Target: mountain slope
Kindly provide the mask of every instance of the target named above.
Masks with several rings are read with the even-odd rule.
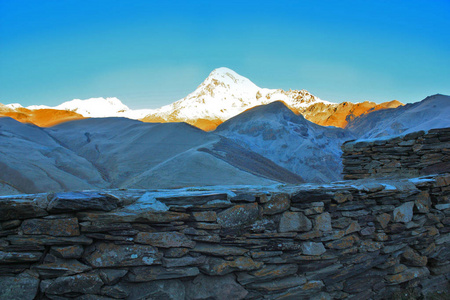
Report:
[[[243,146],[268,158],[279,165],[302,177],[309,182],[327,182],[341,179],[341,172],[342,168],[340,156],[341,154],[340,145],[346,140],[354,137],[344,129],[320,126],[313,123],[300,116],[296,115],[280,100],[269,104],[256,107],[241,114],[221,124],[214,132],[230,139]]]
[[[439,128],[450,127],[450,96],[438,94],[428,97],[421,101],[392,109],[376,111],[366,115],[356,118],[349,123],[347,127],[353,134],[359,138],[375,138],[403,134],[421,130],[428,130],[434,128]]]

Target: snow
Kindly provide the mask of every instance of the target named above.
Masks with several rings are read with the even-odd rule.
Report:
[[[23,106],[21,104],[17,103],[14,103],[5,105],[7,108],[13,109],[22,108]]]

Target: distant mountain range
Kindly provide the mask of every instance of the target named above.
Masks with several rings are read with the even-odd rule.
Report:
[[[323,101],[305,91],[289,91],[260,89],[248,80],[225,68],[221,68],[214,71],[196,91],[180,101],[156,110],[131,110],[115,98],[98,98],[68,101],[55,108],[37,107],[24,108],[16,104],[0,106],[0,113],[6,117],[0,119],[0,194],[28,193],[107,188],[168,188],[213,185],[253,185],[296,184],[304,182],[325,183],[342,179],[341,147],[344,141],[351,139],[370,139],[450,126],[450,96],[436,94],[416,103],[404,105],[394,102],[378,105],[365,102],[356,104],[348,103],[335,104]],[[207,126],[211,129],[218,125],[214,131],[207,132],[178,120]],[[144,119],[161,118],[162,123],[148,123],[135,120],[145,115]],[[318,125],[327,122],[339,123],[338,127]]]
[[[19,104],[0,105],[0,115],[9,116],[21,122],[28,122],[41,126],[50,126],[62,122],[79,118],[122,117],[141,120],[145,122],[185,122],[207,131],[213,130],[223,122],[255,106],[267,104],[276,101],[283,101],[295,114],[301,114],[308,120],[319,125],[345,127],[349,120],[372,111],[388,108],[393,108],[403,105],[396,100],[379,104],[367,101],[359,103],[344,102],[339,104],[322,100],[305,90],[289,90],[260,88],[248,79],[227,68],[219,68],[214,70],[196,90],[181,100],[157,109],[150,109],[132,110],[116,98],[93,98],[85,100],[75,99],[61,104],[55,107],[36,105],[24,108]],[[46,116],[50,115],[51,110],[55,110],[51,123]]]

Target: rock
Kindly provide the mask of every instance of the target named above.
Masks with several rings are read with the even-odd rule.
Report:
[[[355,242],[359,240],[360,239],[353,235],[350,235],[338,240],[330,242],[326,244],[327,247],[333,249],[337,249],[341,250],[342,249],[346,249],[352,247]]]
[[[9,240],[11,244],[16,245],[59,245],[76,244],[87,245],[92,244],[93,240],[84,236],[64,237],[56,237],[44,235],[15,235],[13,236],[8,236],[6,240]]]
[[[347,191],[344,191],[340,192],[336,192],[333,197],[333,200],[338,203],[342,203],[353,200],[353,197],[351,193]]]
[[[258,270],[247,273],[243,272],[238,273],[238,282],[243,285],[247,285],[247,284],[255,282],[266,281],[274,279],[278,279],[290,275],[296,274],[298,267],[296,264],[288,264],[284,265],[267,265]]]
[[[42,204],[41,202],[36,200],[36,195],[28,195],[24,196],[19,195],[15,196],[1,197],[0,200],[0,211],[2,212],[0,215],[0,221],[12,220],[17,219],[23,219],[34,218],[48,215],[48,213],[45,209],[46,207],[46,203]]]
[[[366,227],[364,228],[360,231],[360,233],[363,237],[364,236],[372,235],[375,231],[376,230],[375,227]]]
[[[0,251],[0,264],[17,263],[31,262],[35,262],[39,261],[43,254],[42,252],[8,252]]]
[[[376,217],[376,219],[380,224],[383,229],[385,229],[389,223],[391,219],[391,215],[386,213],[384,213]]]
[[[10,220],[8,221],[2,222],[0,228],[3,230],[7,230],[16,228],[20,225],[22,221],[20,220]]]
[[[301,246],[302,252],[305,255],[311,255],[315,256],[320,255],[326,252],[326,250],[321,242],[318,243],[314,242],[303,242]]]
[[[304,277],[296,276],[291,276],[293,277],[289,277],[280,279],[272,280],[268,282],[262,282],[249,284],[247,287],[251,289],[253,289],[265,292],[270,292],[282,290],[298,286],[303,284],[306,283],[306,279]]]
[[[170,258],[176,258],[185,256],[188,252],[189,254],[189,249],[185,248],[170,248],[165,251],[164,256]]]
[[[129,282],[144,282],[156,280],[172,279],[177,278],[193,277],[199,274],[199,269],[196,267],[170,268],[165,268],[161,266],[150,266],[146,267],[139,267],[131,268],[129,273],[127,274],[126,279]]]
[[[127,270],[119,269],[99,269],[99,274],[104,283],[108,285],[113,285],[118,283],[121,278],[125,276],[128,272]]]
[[[184,221],[190,218],[189,214],[167,211],[167,212],[141,211],[130,211],[122,210],[124,211],[119,211],[103,213],[91,212],[81,212],[77,214],[78,219],[82,221],[89,221],[97,223],[102,223],[106,224],[111,223],[169,223],[175,221]]]
[[[129,292],[124,288],[120,286],[103,286],[100,292],[103,295],[114,298],[115,299],[121,299],[125,298],[129,296]]]
[[[315,230],[319,230],[325,232],[331,231],[332,230],[331,221],[331,215],[327,212],[326,212],[316,216],[315,220],[315,224],[314,228]]]
[[[232,255],[239,256],[249,251],[248,249],[230,246],[225,246],[214,244],[201,243],[197,243],[197,244],[194,249],[190,250],[194,252],[198,252],[210,255],[219,256]]]
[[[215,211],[205,211],[203,212],[192,212],[192,215],[195,221],[204,222],[214,222],[217,220],[217,216]]]
[[[230,274],[223,276],[216,276],[212,277],[210,276],[206,276],[201,274],[192,281],[186,284],[186,300],[196,300],[213,299],[220,300],[243,299],[247,296],[248,293],[243,287],[236,283],[234,275]]]
[[[146,299],[153,299],[176,300],[185,299],[185,287],[180,280],[157,280],[159,281],[154,281],[142,283],[121,283],[120,287],[124,289],[129,295],[127,299],[131,300]]]
[[[230,228],[239,227],[243,225],[249,224],[253,222],[258,218],[259,214],[258,203],[253,203],[251,204],[247,204],[237,205],[233,206],[218,214],[217,219],[217,223],[224,228]]]
[[[421,191],[423,192],[418,193],[415,197],[414,203],[419,213],[429,213],[429,211],[431,207],[431,201],[429,193],[425,191]]]
[[[396,208],[395,208],[393,213],[394,217],[394,222],[398,222],[407,223],[411,221],[413,217],[413,212],[414,202],[407,202]]]
[[[71,258],[80,258],[84,251],[83,247],[79,245],[75,245],[71,246],[61,246],[63,247],[52,246],[50,250],[50,253],[56,256],[56,257],[68,259]]]
[[[17,300],[31,300],[35,299],[38,291],[39,285],[39,279],[25,272],[14,277],[10,276],[0,276],[0,299]]]
[[[312,229],[312,223],[303,213],[297,212],[284,212],[282,215],[279,225],[278,231],[281,232],[288,232],[292,231],[296,232],[301,231],[308,231]]]
[[[54,295],[59,295],[71,293],[94,294],[99,294],[103,283],[97,272],[89,272],[91,273],[76,274],[78,275],[63,277],[59,277],[55,279],[49,279],[41,281],[41,291],[47,294]]]
[[[185,256],[181,258],[162,258],[162,265],[167,268],[179,267],[190,266],[199,266],[205,263],[206,261],[206,257],[204,256],[193,257],[191,256]]]
[[[135,266],[139,266],[159,264],[162,254],[157,252],[159,251],[152,246],[144,245],[117,245],[112,243],[98,242],[86,249],[83,257],[88,263],[94,267],[112,267]]]
[[[270,201],[264,204],[263,209],[263,214],[268,215],[272,215],[280,213],[285,211],[289,209],[290,205],[290,199],[289,194],[283,193],[278,193],[280,194],[275,194],[271,197]]]
[[[402,258],[405,264],[410,266],[423,267],[427,265],[427,257],[425,256],[420,256],[417,252],[412,249],[408,247],[402,254]]]
[[[346,229],[344,234],[347,235],[352,233],[357,232],[361,230],[361,228],[358,222],[356,221],[354,221],[350,223]]]
[[[80,235],[79,227],[77,218],[66,218],[62,219],[30,219],[24,220],[21,226],[24,234],[31,235],[40,235],[63,236],[76,236]]]
[[[58,258],[51,255],[47,255],[43,263],[31,267],[38,272],[41,278],[51,278],[63,276],[67,276],[85,272],[91,270],[92,268],[74,259],[69,259],[67,260]]]
[[[385,277],[386,281],[391,284],[398,284],[415,279],[416,278],[425,277],[429,275],[430,274],[429,270],[425,267],[420,267],[422,268],[410,268],[403,272],[398,274],[393,275],[389,275]]]
[[[188,238],[184,234],[177,232],[152,232],[154,233],[146,232],[141,232],[136,235],[135,242],[137,243],[151,245],[157,247],[167,248],[176,247],[180,247],[193,248],[196,243]]]
[[[254,261],[248,257],[242,256],[232,260],[224,260],[220,258],[210,258],[207,264],[199,268],[204,272],[209,275],[225,275],[232,272],[237,271],[250,271],[258,269],[262,267],[263,263]]]
[[[102,193],[94,192],[65,192],[63,193],[58,193],[54,194],[51,198],[49,203],[47,209],[50,213],[56,213],[78,211],[87,210],[91,210],[110,211],[118,207],[119,199],[111,195]]]

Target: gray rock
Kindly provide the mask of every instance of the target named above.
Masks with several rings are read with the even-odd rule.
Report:
[[[39,261],[43,254],[42,252],[8,252],[0,251],[0,264],[4,264],[13,263],[35,262]]]
[[[0,211],[2,212],[0,215],[0,221],[12,220],[17,219],[26,219],[49,215],[45,209],[46,207],[46,203],[42,204],[36,200],[36,195],[29,195],[23,196],[19,195],[17,196],[0,197]]]
[[[24,234],[35,235],[40,235],[63,236],[76,236],[80,235],[79,227],[77,218],[65,218],[61,219],[32,219],[24,220],[21,226]]]
[[[67,276],[85,272],[92,269],[91,267],[84,264],[74,259],[66,259],[68,260],[58,258],[51,255],[47,255],[43,263],[31,267],[38,272],[41,278],[51,278],[63,276]]]
[[[167,268],[160,266],[150,266],[148,267],[137,267],[130,269],[130,272],[126,275],[126,280],[130,282],[144,282],[156,280],[173,279],[178,278],[193,277],[199,274],[199,269],[196,267]]]
[[[231,255],[235,255],[237,256],[242,255],[250,250],[247,249],[230,246],[224,246],[216,244],[198,243],[197,244],[191,251],[196,252],[217,256]]]
[[[13,236],[8,236],[7,239],[14,245],[59,245],[76,244],[87,245],[92,244],[93,240],[84,236],[62,237],[56,237],[44,235],[15,235]]]
[[[411,221],[413,217],[413,212],[414,202],[407,202],[396,208],[395,208],[393,213],[394,217],[394,222],[398,222],[407,223]]]
[[[206,276],[201,274],[192,281],[186,284],[186,300],[194,300],[215,299],[220,300],[243,299],[247,296],[248,292],[240,285],[236,283],[234,275],[230,274],[223,276]]]
[[[295,264],[286,264],[284,265],[267,265],[258,270],[250,272],[242,272],[238,273],[238,282],[243,285],[247,285],[247,284],[255,282],[266,281],[274,279],[278,279],[286,276],[295,274],[299,267]]]
[[[151,245],[157,247],[167,248],[176,247],[180,247],[193,248],[196,243],[188,238],[184,234],[177,232],[152,232],[154,233],[146,232],[141,232],[136,235],[135,242],[137,243]]]
[[[29,273],[24,272],[14,277],[10,276],[0,276],[0,299],[17,300],[33,300],[36,296],[39,286],[39,279],[28,274]]]
[[[243,225],[249,224],[253,222],[258,218],[259,214],[258,203],[253,203],[250,204],[235,205],[218,214],[217,218],[217,222],[224,228],[230,228],[239,227]]]
[[[303,254],[308,255],[314,255],[312,256],[320,255],[326,252],[326,250],[324,246],[321,242],[317,243],[313,242],[303,242],[301,246],[301,247]]]
[[[282,215],[279,225],[278,231],[281,232],[287,232],[292,231],[296,232],[301,231],[307,231],[311,230],[312,226],[312,222],[302,213],[298,212],[284,212]]]
[[[56,295],[60,295],[70,293],[95,294],[99,294],[102,286],[103,286],[103,282],[99,276],[97,272],[89,272],[91,273],[76,274],[78,275],[63,277],[59,277],[55,279],[49,279],[41,281],[41,291],[47,294]]]
[[[54,194],[49,203],[47,209],[51,213],[55,213],[77,211],[87,210],[91,210],[110,211],[118,207],[119,199],[111,195],[102,193],[94,192],[66,192],[62,193],[58,193]]]
[[[331,219],[331,215],[327,212],[326,212],[316,216],[315,221],[315,230],[319,230],[325,232],[331,231],[332,230]]]
[[[288,277],[280,279],[273,280],[266,282],[253,283],[248,285],[247,288],[253,289],[265,292],[270,292],[282,290],[298,286],[303,284],[306,283],[306,279],[304,277],[296,276],[291,276],[293,277]]]
[[[103,295],[114,298],[115,299],[121,299],[125,298],[129,296],[129,292],[124,288],[120,286],[103,286],[100,292]]]
[[[60,247],[56,246],[52,246],[50,250],[50,253],[56,256],[56,257],[68,259],[71,258],[80,258],[84,251],[83,247],[79,245],[74,245],[72,246],[62,246]]]
[[[162,257],[162,253],[158,253],[157,249],[151,246],[145,245],[118,245],[110,243],[99,242],[89,247],[85,250],[84,258],[89,264],[95,267],[112,267],[135,266],[142,266],[147,265],[160,264],[160,258]]]
[[[200,267],[203,273],[210,275],[225,275],[231,273],[235,271],[250,271],[259,269],[263,266],[263,262],[257,262],[248,257],[242,256],[236,258],[232,260],[226,260],[219,258],[213,258],[209,259],[208,263]]]
[[[205,263],[206,261],[206,257],[204,256],[193,257],[191,256],[183,256],[185,257],[177,258],[163,258],[162,260],[162,264],[164,267],[171,268],[175,267],[194,266],[199,266]]]
[[[129,295],[127,299],[130,300],[155,299],[176,300],[185,299],[185,287],[180,280],[157,280],[159,281],[154,281],[142,283],[121,283],[120,287],[124,289]]]
[[[263,214],[268,215],[272,215],[280,213],[286,211],[290,206],[290,198],[289,194],[284,193],[280,193],[278,194],[272,195],[272,196],[269,202],[265,203],[263,207]]]
[[[99,269],[99,274],[104,283],[108,285],[113,285],[119,282],[120,279],[125,276],[128,272],[127,270],[119,269]]]

